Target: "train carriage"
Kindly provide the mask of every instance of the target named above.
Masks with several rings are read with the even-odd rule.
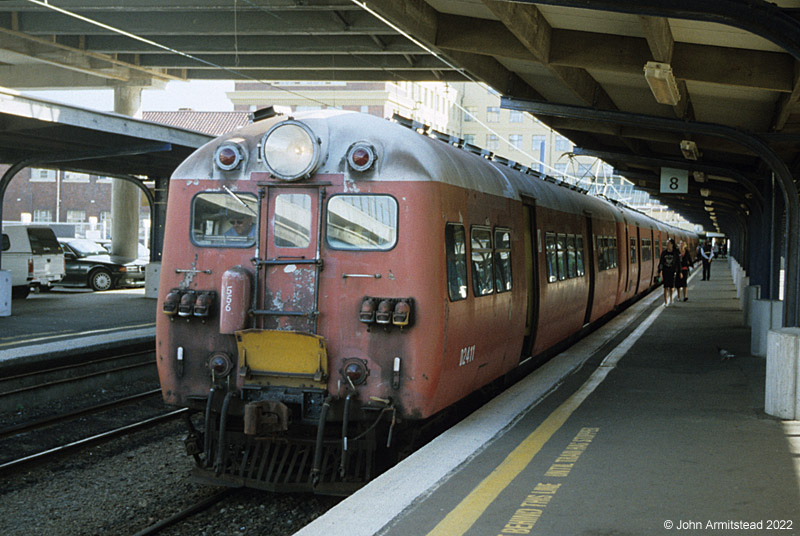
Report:
[[[326,111],[288,117],[275,114],[203,146],[176,170],[170,183],[157,328],[158,367],[165,401],[201,412],[202,422],[191,427],[186,449],[198,459],[197,477],[206,481],[279,490],[348,493],[370,479],[400,429],[410,429],[570,337],[652,285],[652,242],[657,225],[646,217],[513,166],[491,160],[391,122],[360,114]]]

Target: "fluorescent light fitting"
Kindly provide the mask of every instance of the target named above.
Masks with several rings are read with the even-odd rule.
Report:
[[[657,102],[663,104],[674,106],[680,101],[680,93],[670,65],[666,63],[661,63],[652,61],[648,61],[644,67],[644,76]]]
[[[706,188],[701,188],[700,191],[700,195],[703,197],[709,197],[710,193],[710,189]]]
[[[697,146],[696,142],[689,140],[682,140],[680,143],[680,149],[684,157],[689,160],[697,160],[700,158],[701,154]]]
[[[706,176],[704,172],[700,171],[693,171],[693,176],[696,182],[701,183],[703,183],[707,181]]]

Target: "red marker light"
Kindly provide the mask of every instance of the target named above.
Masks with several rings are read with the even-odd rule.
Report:
[[[370,160],[370,154],[366,149],[362,148],[358,148],[353,151],[351,158],[354,165],[359,168],[364,167],[368,165]]]
[[[214,156],[214,160],[217,167],[224,171],[230,171],[236,169],[242,162],[244,151],[240,145],[229,141],[219,146],[216,150]]]
[[[348,163],[351,168],[356,171],[363,172],[372,167],[376,160],[376,154],[373,147],[363,142],[360,142],[350,147],[347,154]]]
[[[218,157],[219,162],[225,167],[232,166],[236,163],[237,157],[236,151],[235,151],[230,147],[225,147],[219,152]]]

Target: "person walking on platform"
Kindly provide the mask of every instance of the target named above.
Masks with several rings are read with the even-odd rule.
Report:
[[[675,284],[677,291],[677,297],[678,301],[681,301],[681,291],[683,291],[683,302],[688,301],[688,287],[687,285],[690,268],[693,262],[688,251],[687,245],[682,242],[680,246],[680,263]]]
[[[700,254],[702,262],[703,269],[702,276],[702,280],[705,281],[710,280],[710,264],[713,257],[711,243],[707,241],[702,244],[700,251]]]
[[[666,249],[662,250],[658,269],[664,285],[664,307],[668,306],[672,301],[673,290],[675,286],[675,279],[680,266],[680,255],[676,248],[674,239],[669,239]]]

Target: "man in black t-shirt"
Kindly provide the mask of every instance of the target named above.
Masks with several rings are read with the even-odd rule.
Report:
[[[664,307],[668,306],[672,301],[673,290],[675,286],[675,279],[681,263],[680,254],[677,250],[674,239],[669,239],[667,246],[662,252],[659,264],[659,273],[663,281],[664,289]]]
[[[700,256],[702,261],[702,280],[710,280],[710,266],[713,256],[711,243],[707,241],[701,246]]]

